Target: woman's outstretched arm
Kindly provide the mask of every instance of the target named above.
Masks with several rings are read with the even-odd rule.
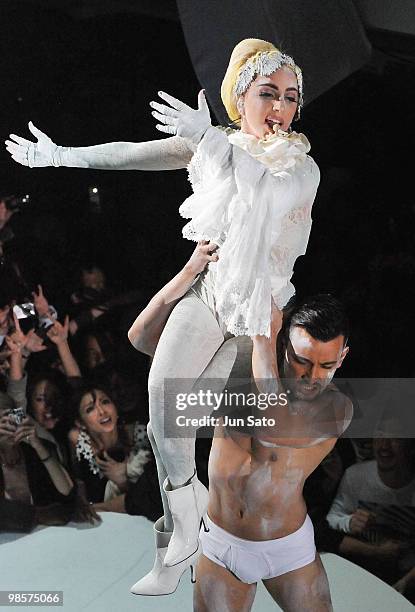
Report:
[[[203,241],[198,243],[190,259],[179,273],[171,280],[152,298],[147,306],[138,316],[128,332],[128,337],[133,346],[141,352],[153,356],[163,329],[170,314],[174,307],[192,285],[197,275],[202,272],[210,261],[218,261],[218,255],[212,252],[217,248],[214,244]]]
[[[131,142],[115,142],[85,147],[65,147],[56,145],[49,137],[29,122],[29,129],[37,139],[36,143],[11,133],[10,140],[6,140],[6,148],[16,162],[29,167],[63,166],[85,168],[127,170],[170,170],[186,168],[196,148],[189,140],[178,136],[156,140],[137,143]]]

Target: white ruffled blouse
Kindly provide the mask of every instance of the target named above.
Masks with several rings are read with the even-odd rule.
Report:
[[[319,167],[308,154],[311,145],[303,134],[272,135],[263,141],[240,131],[210,127],[201,141],[188,166],[189,177],[194,192],[179,208],[180,215],[190,220],[183,229],[183,237],[192,240],[210,240],[220,246],[219,262],[209,264],[209,273],[214,273],[216,310],[230,333],[237,335],[270,335],[271,295],[279,308],[283,307],[294,293],[294,287],[290,281],[296,259],[306,251],[312,223],[311,211],[320,179]]]

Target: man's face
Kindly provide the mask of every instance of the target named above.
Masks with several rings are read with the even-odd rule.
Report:
[[[384,419],[377,429],[373,441],[373,449],[379,472],[396,471],[398,472],[407,469],[408,465],[413,462],[410,458],[412,447],[412,440],[395,437],[387,437],[395,434],[397,425],[395,419]]]
[[[290,330],[283,363],[283,376],[286,380],[287,386],[296,399],[312,401],[326,388],[331,381],[336,371],[341,365],[349,349],[344,346],[345,339],[342,334],[329,341],[325,342],[314,339],[302,326],[293,326]]]

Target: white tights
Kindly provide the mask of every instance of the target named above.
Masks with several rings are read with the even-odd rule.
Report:
[[[171,517],[162,487],[163,482],[167,476],[173,486],[181,486],[192,477],[195,471],[195,440],[197,428],[186,428],[186,438],[170,438],[165,436],[164,427],[164,414],[177,415],[175,394],[165,395],[165,379],[180,380],[179,387],[181,393],[189,393],[198,379],[202,377],[215,379],[215,384],[224,387],[236,357],[236,344],[231,340],[224,343],[224,335],[215,316],[208,306],[190,290],[175,307],[168,320],[159,341],[152,364],[148,380],[150,421],[148,429],[150,442],[156,459],[165,518],[165,531],[172,531],[173,527]],[[203,409],[208,416],[212,409],[207,406]],[[197,416],[202,416],[198,405]]]

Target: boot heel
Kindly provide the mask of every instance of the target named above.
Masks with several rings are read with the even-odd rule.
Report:
[[[203,524],[203,526],[205,533],[207,533],[209,532],[209,528],[207,526],[207,521],[205,521],[205,517],[202,516],[200,522],[200,528]]]
[[[191,572],[191,582],[192,584],[196,583],[196,579],[194,573],[194,566],[192,565],[190,566]]]

